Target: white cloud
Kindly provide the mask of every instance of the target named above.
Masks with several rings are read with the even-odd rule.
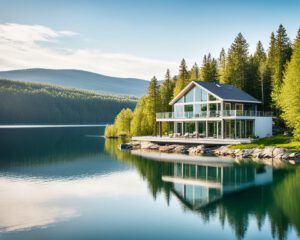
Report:
[[[71,37],[79,34],[68,30],[56,31],[45,26],[37,25],[26,25],[9,23],[7,24],[0,24],[0,70],[7,70],[27,68],[31,68],[78,69],[96,72],[107,75],[123,77],[134,77],[146,79],[150,79],[154,75],[161,79],[164,75],[166,69],[177,70],[178,63],[146,58],[128,54],[104,53],[94,49],[70,49],[46,46],[41,42],[53,42],[58,41],[62,37]]]

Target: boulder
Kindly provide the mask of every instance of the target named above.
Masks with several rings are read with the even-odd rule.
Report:
[[[286,152],[284,153],[283,153],[280,159],[282,160],[286,160],[290,158],[289,157],[290,154]]]
[[[136,150],[141,148],[141,143],[138,141],[132,141],[127,144],[130,144],[132,147],[132,149]]]
[[[300,152],[294,152],[289,154],[289,158],[300,158]]]
[[[241,158],[248,158],[252,156],[254,149],[244,149],[240,150],[238,155],[237,156]]]
[[[277,155],[287,152],[287,149],[283,148],[276,148],[278,147],[274,148],[273,152],[273,156],[275,159]]]
[[[193,155],[202,154],[206,151],[204,150],[206,150],[204,145],[200,145],[198,146],[189,148],[188,150],[189,154],[195,154]]]
[[[159,145],[156,144],[151,142],[141,142],[141,149],[157,150],[159,149]]]
[[[176,153],[185,153],[183,154],[188,153],[188,148],[186,146],[182,145],[176,145],[176,146],[173,151]]]
[[[259,157],[262,153],[263,150],[258,148],[254,148],[256,149],[253,149],[252,156],[256,158],[260,158]]]
[[[171,153],[173,152],[176,147],[176,145],[167,145],[163,146],[160,146],[159,149],[160,152]]]

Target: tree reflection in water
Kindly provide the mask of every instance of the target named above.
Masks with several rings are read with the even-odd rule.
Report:
[[[118,141],[114,140],[106,140],[105,145],[105,150],[114,156],[119,160],[137,169],[141,176],[147,181],[149,189],[155,199],[158,193],[163,193],[168,204],[173,196],[177,197],[180,201],[183,208],[188,211],[191,211],[198,215],[205,221],[209,222],[212,217],[218,216],[221,225],[223,226],[227,221],[234,231],[238,239],[242,239],[246,234],[249,224],[250,219],[255,219],[259,231],[267,220],[270,222],[271,229],[273,237],[280,239],[286,239],[287,233],[293,228],[300,237],[300,167],[297,166],[277,168],[273,168],[253,163],[246,162],[239,164],[214,164],[194,163],[162,161],[156,161],[124,151],[118,149]]]

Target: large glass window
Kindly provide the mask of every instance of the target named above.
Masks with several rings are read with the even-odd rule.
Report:
[[[193,112],[193,105],[192,104],[190,105],[184,105],[184,111],[187,112]]]
[[[182,97],[175,103],[183,103],[184,101],[184,97]]]
[[[195,87],[195,100],[196,102],[200,102],[202,100],[201,95],[202,95],[202,91],[199,87]]]
[[[198,132],[200,135],[200,137],[205,137],[206,133],[206,123],[204,122],[198,122]]]
[[[177,123],[177,133],[180,133],[181,135],[182,131],[182,123]]]
[[[175,103],[174,108],[174,112],[175,118],[181,118],[183,117],[183,113],[184,107],[183,105],[176,105]]]
[[[242,111],[243,109],[243,104],[235,104],[236,106],[236,110],[238,110]]]
[[[210,102],[209,107],[210,116],[213,117],[217,116],[217,111],[216,113],[217,109],[217,104],[215,103],[211,103]]]
[[[190,90],[185,96],[185,102],[190,103],[188,102],[193,102],[194,100],[194,89]]]
[[[208,99],[208,95],[206,91],[202,90],[201,99],[203,101],[207,101]]]
[[[201,105],[199,104],[195,104],[194,111],[195,117],[199,117],[201,112]]]
[[[216,138],[217,136],[217,122],[208,122],[208,137],[211,137]]]
[[[217,100],[216,97],[215,97],[211,94],[209,94],[209,101],[213,101]]]
[[[184,125],[184,133],[194,133],[195,131],[195,122],[185,122]]]
[[[207,92],[198,87],[195,87],[195,101],[198,102],[203,101],[207,101],[208,97],[208,96]]]
[[[201,104],[201,110],[202,112],[206,112],[207,110],[207,104]]]

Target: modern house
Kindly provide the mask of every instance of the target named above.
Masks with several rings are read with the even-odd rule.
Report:
[[[158,126],[160,138],[166,135],[174,142],[179,142],[174,139],[185,139],[184,141],[194,143],[200,142],[207,143],[205,140],[209,142],[221,143],[227,142],[229,143],[250,142],[250,139],[256,137],[266,137],[272,135],[272,114],[269,112],[258,111],[258,105],[262,103],[245,92],[231,85],[212,82],[192,81],[169,103],[172,105],[173,112],[169,112],[157,113],[156,120]],[[166,133],[162,131],[162,122],[170,122],[170,130]],[[154,141],[152,138],[147,140]],[[136,139],[139,140],[146,140],[144,139]],[[163,141],[167,140],[165,137]]]

